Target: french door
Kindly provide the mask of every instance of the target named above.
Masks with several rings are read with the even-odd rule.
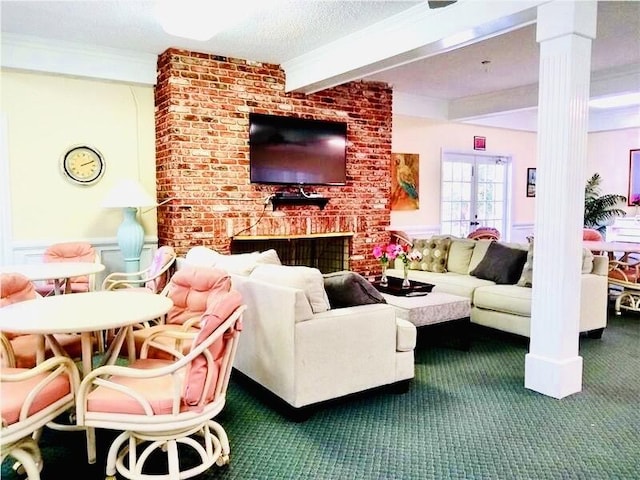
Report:
[[[463,238],[478,227],[484,226],[497,228],[501,233],[503,239],[509,236],[508,228],[510,216],[510,173],[511,157],[447,152],[443,152],[441,162],[441,233]]]

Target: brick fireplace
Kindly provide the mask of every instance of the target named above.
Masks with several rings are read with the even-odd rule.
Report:
[[[253,237],[276,237],[285,242],[294,238],[338,235],[348,251],[346,267],[367,275],[377,272],[379,265],[371,255],[372,244],[388,240],[386,229],[390,222],[389,194],[390,185],[392,90],[387,84],[375,82],[352,82],[313,94],[285,93],[285,73],[275,65],[171,49],[159,56],[156,95],[156,149],[158,197],[176,199],[158,208],[158,243],[172,245],[180,255],[193,246],[203,245],[224,253],[248,245]],[[330,198],[323,210],[315,205],[265,205],[265,199],[280,188],[275,186],[250,184],[249,176],[248,115],[252,112],[348,122],[347,166],[347,186],[314,186],[313,191]]]

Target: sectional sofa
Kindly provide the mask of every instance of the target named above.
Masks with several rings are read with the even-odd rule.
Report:
[[[528,338],[530,331],[531,308],[533,244],[520,244],[437,236],[429,239],[414,240],[413,248],[424,253],[422,260],[409,265],[408,279],[434,284],[433,290],[468,297],[472,302],[471,322]],[[605,256],[592,255],[590,251],[584,250],[581,283],[581,297],[580,332],[586,332],[590,337],[599,338],[606,326],[608,293],[607,282],[608,260]],[[387,274],[394,277],[402,277],[404,273],[402,261],[396,259],[393,268],[387,269]]]

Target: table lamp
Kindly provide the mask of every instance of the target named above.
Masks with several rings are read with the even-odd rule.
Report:
[[[137,208],[142,207],[157,206],[156,200],[147,193],[138,181],[131,179],[122,179],[116,183],[102,202],[102,208],[123,208],[123,220],[118,229],[117,234],[118,244],[124,260],[125,272],[130,273],[140,271],[140,258],[144,241],[144,229],[137,219]]]

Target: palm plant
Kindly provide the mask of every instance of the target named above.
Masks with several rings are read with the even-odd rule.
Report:
[[[588,179],[585,188],[584,227],[597,229],[603,234],[606,224],[609,220],[618,216],[625,216],[627,212],[617,207],[619,203],[626,202],[627,198],[625,196],[616,194],[608,194],[602,195],[600,186],[602,179],[598,173],[594,173],[592,177]]]

